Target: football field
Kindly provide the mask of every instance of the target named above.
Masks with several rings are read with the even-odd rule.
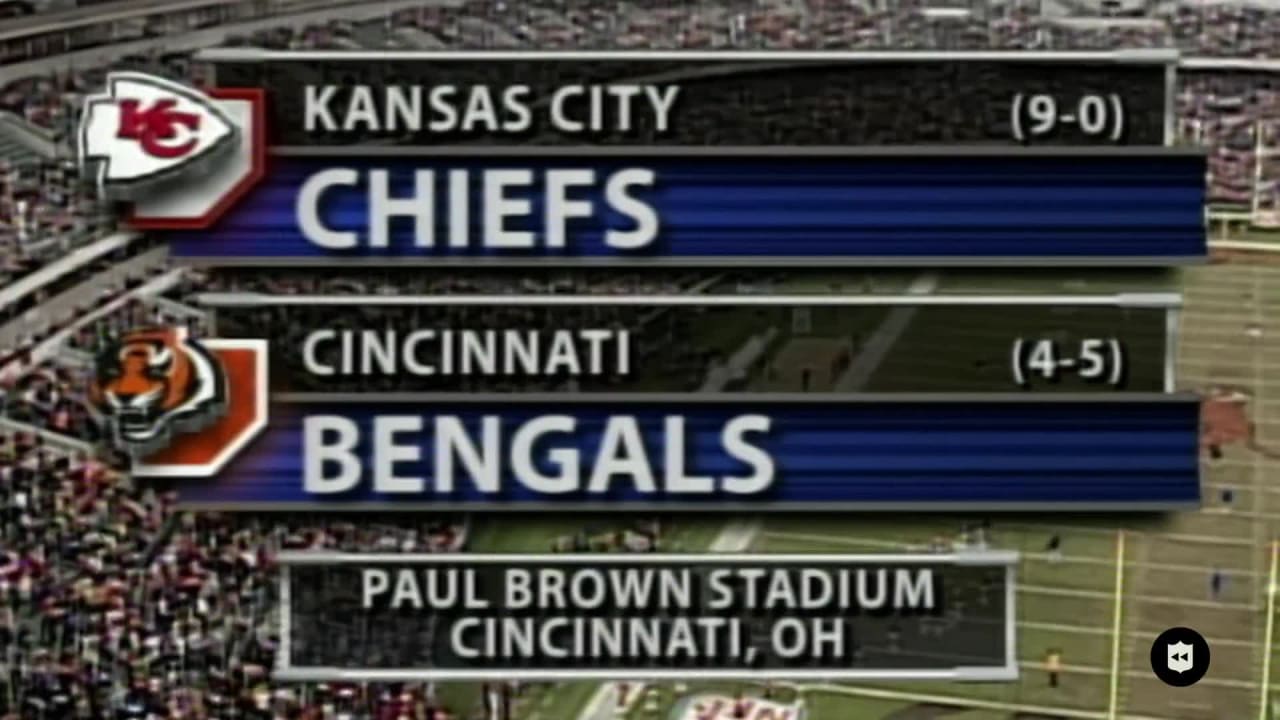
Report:
[[[1010,350],[1016,340],[1054,339],[1068,351],[1080,337],[1119,338],[1127,351],[1129,381],[1133,387],[1161,386],[1164,329],[1149,316],[1157,311],[1092,307],[976,306],[946,308],[884,305],[810,308],[798,302],[769,309],[709,308],[691,326],[691,343],[728,358],[753,337],[762,344],[762,359],[743,369],[748,378],[745,389],[764,392],[953,392],[959,387],[975,392],[1015,392],[1020,388],[1009,365]],[[1070,272],[1019,269],[1016,275],[964,270],[933,272],[895,270],[874,274],[797,271],[768,283],[739,284],[729,279],[712,289],[715,293],[749,292],[803,297],[809,295],[1107,295],[1124,292],[1174,291],[1179,281],[1174,273],[1147,270]],[[1095,391],[1097,386],[1069,375],[1054,381],[1056,391]]]
[[[968,272],[942,274],[931,289],[940,293],[988,291],[1054,293],[1183,288],[1185,296],[1178,346],[1178,387],[1219,398],[1205,416],[1205,430],[1216,448],[1204,451],[1204,501],[1201,511],[1165,515],[1055,514],[996,514],[988,517],[947,514],[772,515],[753,527],[746,549],[762,552],[889,552],[985,542],[990,548],[1019,550],[1017,605],[1020,681],[1009,683],[868,682],[854,685],[815,683],[782,688],[793,698],[805,697],[806,720],[874,720],[1083,718],[1149,720],[1275,720],[1270,707],[1280,699],[1275,575],[1280,539],[1280,264],[1240,261],[1191,269],[1153,282],[1149,274],[1113,273],[1084,281],[1061,274],[1033,273],[1012,282]],[[761,694],[757,686],[656,686],[620,715],[600,703],[600,687],[589,682],[528,687],[520,692],[520,720],[684,720],[696,699]],[[597,533],[626,519],[516,516],[477,526],[473,550],[545,552],[558,537],[584,529]],[[1149,655],[1154,638],[1164,629],[1181,625],[1196,628],[1213,649],[1209,674],[1195,687],[1173,690],[1151,673]],[[698,551],[713,548],[732,518],[687,516],[670,519],[663,539],[668,551]],[[942,352],[966,332],[989,333],[992,328],[953,328],[947,337],[905,324],[893,341],[921,343],[919,353]],[[866,281],[810,276],[771,289],[775,292],[865,292]],[[1044,663],[1051,652],[1060,654],[1063,672],[1058,687],[1051,687]],[[903,276],[894,288],[874,288],[875,292],[898,291],[915,281]]]
[[[1280,438],[1280,267],[1258,262],[1235,262],[1186,270],[1179,279],[1185,295],[1178,355],[1179,389],[1227,396],[1225,411],[1206,417],[1206,424],[1229,425],[1232,410],[1252,422],[1252,431],[1223,430],[1218,457],[1205,453],[1204,507],[1200,512],[1154,516],[1064,515],[972,517],[916,516],[775,517],[767,520],[756,549],[776,552],[889,551],[962,541],[961,528],[990,520],[986,541],[993,547],[1019,550],[1018,640],[1023,679],[1015,684],[982,686],[908,683],[865,685],[899,693],[964,698],[963,706],[984,706],[997,717],[1016,717],[1020,713],[1067,717],[1204,719],[1266,718],[1276,679],[1274,567],[1280,530],[1280,462],[1275,458]],[[1182,624],[1205,634],[1213,651],[1210,673],[1197,686],[1176,691],[1163,685],[1150,671],[1150,647],[1161,630]],[[1032,292],[1108,292],[1135,288],[1124,272],[1098,280],[1035,278],[1017,284]],[[970,272],[942,278],[940,293],[1009,289],[1003,277],[997,285]],[[1050,688],[1043,664],[1049,651],[1060,651],[1065,673],[1058,688]],[[1053,537],[1060,541],[1060,558],[1048,550]]]

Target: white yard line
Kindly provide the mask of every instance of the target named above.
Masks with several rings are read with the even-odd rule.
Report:
[[[612,683],[601,683],[591,698],[579,714],[577,720],[612,720],[613,712],[612,705],[615,699],[611,691]]]
[[[896,550],[911,549],[922,544],[852,536],[833,536],[812,534],[766,531],[764,537],[820,544],[845,545],[860,547],[877,547]],[[1209,566],[1141,561],[1129,563],[1130,567],[1176,572],[1204,573],[1213,569]],[[1079,555],[1063,555],[1052,562],[1064,564],[1084,564],[1110,567],[1115,559],[1108,557],[1098,557]],[[1020,555],[1024,560],[1051,561],[1050,554],[1039,552],[1021,552]],[[1243,578],[1261,577],[1262,573],[1244,569],[1228,569],[1232,577]]]
[[[762,521],[757,517],[750,517],[735,520],[725,524],[721,531],[709,548],[709,552],[716,553],[740,553],[748,551],[762,529]]]
[[[1010,703],[957,696],[939,695],[854,686],[825,684],[791,686],[803,692],[825,692],[878,699],[988,710],[1004,713],[1021,713],[1060,718],[1069,718],[1083,720],[1108,720],[1104,712],[1067,709],[1019,703]],[[1149,716],[1127,715],[1125,720],[1164,720],[1166,719]]]
[[[1220,536],[1189,533],[1159,533],[1158,538],[1165,540],[1197,544],[1251,548],[1256,547],[1251,539],[1229,538]],[[1087,525],[1050,524],[1040,525],[1029,525],[1018,523],[1008,526],[1026,530],[1046,533],[1061,532],[1077,532],[1083,534],[1098,534],[1110,536],[1116,530]]]
[[[1266,707],[1268,692],[1272,617],[1269,613],[1264,624],[1264,634],[1260,637],[1263,650],[1261,686],[1260,719],[1265,720],[1270,710]],[[1253,485],[1254,493],[1251,499],[1251,509],[1255,511],[1266,511],[1265,493],[1257,493],[1258,489],[1267,487],[1268,481],[1264,466],[1264,454],[1254,452]],[[1256,350],[1250,354],[1254,363],[1253,373],[1254,379],[1253,386],[1259,401],[1265,402],[1267,398],[1262,352]],[[1265,525],[1261,522],[1254,522],[1254,541],[1257,546],[1264,547],[1268,539]],[[1260,276],[1255,270],[1252,274],[1252,297],[1260,298],[1263,289]],[[1255,300],[1250,324],[1261,327],[1263,320],[1260,306]],[[1262,424],[1254,425],[1257,443],[1265,446],[1264,430]],[[1268,593],[1266,605],[1269,612],[1272,608],[1273,597]],[[1259,570],[1266,572],[1266,559],[1259,559]],[[1271,581],[1274,585],[1275,562],[1271,566]],[[1256,623],[1251,623],[1255,638],[1259,629]],[[1263,408],[1255,406],[1254,410],[1261,415]]]
[[[1117,532],[1115,558],[1115,581],[1112,638],[1112,653],[1110,677],[1108,715],[1109,720],[1115,720],[1117,716],[1119,695],[1122,627],[1125,556],[1125,534],[1123,530]]]
[[[1209,677],[1205,677],[1197,684],[1206,686],[1219,687],[1241,690],[1257,690],[1257,683],[1252,680],[1244,681]],[[1062,665],[1062,672],[1066,673],[1097,677],[1111,675],[1111,670],[1099,667],[1075,665]],[[1116,671],[1121,678],[1146,679],[1153,677],[1150,670],[1123,669]],[[1047,665],[1041,661],[1019,661],[1019,667],[1025,669],[1043,671],[1047,669]],[[1119,720],[1130,718],[1131,714],[1118,710],[1116,715],[1112,716],[1109,709],[1107,715],[1109,720],[1113,717]]]
[[[1055,622],[1034,621],[1025,619],[1018,622],[1019,629],[1034,630],[1050,632],[1110,637],[1113,631],[1111,627],[1105,627]],[[1243,648],[1256,648],[1256,643],[1252,641],[1229,638],[1214,638],[1214,646],[1225,646]],[[1146,640],[1154,640],[1159,634],[1153,631],[1131,630],[1127,633],[1128,637]]]
[[[1216,600],[1200,600],[1168,595],[1135,595],[1129,595],[1130,599],[1153,604],[1197,608],[1207,610],[1229,610],[1249,612],[1255,612],[1261,609],[1261,605],[1255,603],[1231,602]],[[1020,584],[1017,592],[1031,594],[1097,600],[1110,600],[1114,597],[1111,592],[1058,588],[1046,586]]]
[[[1271,666],[1273,654],[1277,596],[1280,592],[1280,586],[1277,585],[1280,566],[1280,541],[1272,541],[1271,546],[1271,558],[1268,584],[1264,590],[1267,596],[1267,615],[1265,623],[1263,660],[1260,687],[1259,720],[1266,720],[1269,716],[1269,702],[1271,682]]]
[[[848,392],[861,390],[879,368],[887,354],[903,333],[917,313],[919,308],[914,306],[900,306],[892,309],[881,324],[872,334],[845,371],[835,384],[835,391]],[[915,279],[908,288],[906,295],[930,295],[937,287],[941,279],[937,273],[926,273]]]

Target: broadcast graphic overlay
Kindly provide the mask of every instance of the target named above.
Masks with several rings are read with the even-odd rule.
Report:
[[[220,85],[272,88],[264,133],[274,168],[258,190],[245,197],[212,235],[173,233],[173,253],[190,261],[324,263],[385,259],[438,263],[663,263],[690,265],[972,264],[1017,259],[1026,264],[1180,263],[1204,258],[1202,154],[1170,148],[1173,56],[1160,53],[755,53],[540,53],[406,54],[284,53],[235,48],[201,53]],[[939,78],[938,88],[964,88],[945,119],[880,127],[858,93],[899,102],[905,83],[891,71]],[[740,135],[726,137],[706,116],[741,105]]]
[[[246,454],[222,480],[181,490],[192,507],[261,507],[297,503],[370,508],[394,501],[511,509],[582,505],[615,509],[674,506],[738,511],[751,502],[793,509],[910,507],[925,504],[983,507],[1151,509],[1197,501],[1198,402],[1171,391],[1168,329],[1177,298],[1165,296],[968,298],[916,297],[835,298],[707,296],[626,298],[557,296],[425,297],[290,296],[204,297],[226,328],[251,333],[253,315],[278,309],[290,312],[290,325],[320,329],[279,344],[280,418],[253,453]],[[869,381],[852,393],[853,357],[871,340],[857,335],[851,315],[861,309],[880,314],[905,308],[927,313],[1021,312],[1046,333],[1040,338],[1008,336],[996,347],[956,350],[951,366],[937,367],[932,392]],[[660,355],[685,349],[666,340],[674,333],[699,334],[667,326],[646,339],[644,325],[690,322],[719,309],[709,322],[724,326],[736,312],[753,340],[755,377],[728,370],[731,358],[716,359],[682,377],[636,378],[645,367],[667,368],[697,359]],[[886,353],[881,368],[912,359]],[[589,318],[598,327],[575,329],[575,320]],[[812,345],[825,342],[830,351],[818,356]],[[410,411],[418,403],[433,409],[426,415]],[[1101,328],[1118,335],[1088,337]],[[394,328],[416,328],[402,339]]]
[[[331,145],[385,141],[409,145],[449,145],[465,142],[550,145],[751,146],[1017,145],[1027,143],[1072,146],[1158,146],[1168,144],[1173,130],[1173,98],[1177,53],[1160,50],[1087,52],[599,52],[284,52],[247,48],[216,48],[199,54],[213,66],[217,83],[230,87],[271,87],[275,98],[270,113],[271,145]],[[904,107],[917,114],[888,122],[874,110],[885,106]],[[932,106],[919,104],[911,93],[923,86],[940,93]],[[724,109],[746,121],[730,130],[723,127]]]
[[[282,576],[284,643],[280,671],[284,677],[309,680],[444,679],[709,679],[742,677],[744,673],[778,679],[820,676],[847,679],[866,677],[990,681],[1015,679],[1012,554],[992,552],[967,555],[644,555],[603,559],[597,555],[469,555],[463,560],[440,555],[348,555],[307,552],[281,556],[288,569]],[[362,636],[358,647],[341,646],[323,638]]]
[[[1021,681],[1018,567],[1023,553],[972,543],[869,554],[752,553],[763,526],[823,511],[1131,513],[1193,509],[1201,504],[1202,405],[1176,375],[1182,295],[1143,286],[1026,292],[943,289],[945,267],[1166,268],[1206,261],[1204,153],[1171,146],[1174,60],[1167,53],[717,54],[289,53],[233,47],[201,53],[216,87],[201,90],[137,73],[117,73],[85,105],[79,143],[91,177],[180,263],[215,278],[189,297],[207,323],[205,338],[175,326],[137,326],[95,359],[94,403],[134,474],[190,512],[469,513],[519,533],[553,511],[628,530],[582,531],[518,548],[547,555],[340,552],[319,542],[279,553],[279,582],[265,591],[279,632],[272,677],[283,682],[758,682]],[[895,74],[952,88],[954,117],[891,126],[861,109],[869,98],[908,103]],[[631,528],[628,512],[749,525],[742,539],[669,554],[657,530]],[[866,270],[912,273],[863,292],[747,292],[762,276]],[[548,289],[549,276],[587,270],[618,279],[633,273],[695,274],[686,290],[654,290]],[[518,270],[526,279],[455,294],[388,277],[343,284],[379,268],[457,274]],[[724,134],[709,121],[731,106],[744,121]],[[259,274],[245,286],[217,282],[226,268]],[[587,554],[596,544],[636,554]]]

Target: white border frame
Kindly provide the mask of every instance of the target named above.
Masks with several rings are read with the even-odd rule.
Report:
[[[1163,109],[1163,146],[1175,145],[1176,119],[1177,68],[1185,61],[1177,48],[1063,51],[976,50],[868,51],[797,50],[793,51],[745,50],[714,51],[696,50],[589,50],[585,51],[541,50],[269,50],[257,48],[228,47],[203,49],[196,53],[196,60],[208,62],[263,62],[336,60],[397,62],[423,60],[434,62],[485,61],[501,62],[647,60],[657,61],[748,62],[995,62],[1037,63],[1112,62],[1119,64],[1165,65]]]
[[[575,554],[367,553],[284,551],[276,556],[280,566],[280,644],[272,677],[278,680],[301,682],[579,680],[617,681],[638,679],[679,681],[698,680],[808,680],[818,677],[840,680],[890,680],[1011,681],[1019,679],[1016,640],[1016,569],[1020,556],[1016,551],[957,552],[934,554],[795,554],[670,553],[638,554],[579,553]],[[572,564],[593,565],[603,562],[642,565],[665,564],[883,564],[955,565],[965,567],[1006,567],[1005,652],[1002,665],[923,669],[900,668],[864,669],[813,668],[756,670],[738,669],[603,669],[587,667],[568,669],[516,669],[498,666],[480,670],[458,670],[423,668],[352,668],[293,666],[290,658],[292,622],[290,599],[291,565],[412,564],[470,563],[475,564]]]
[[[751,295],[731,294],[667,294],[645,295],[569,294],[467,294],[445,295],[319,294],[274,294],[247,292],[216,293],[197,293],[196,303],[210,307],[311,306],[371,306],[509,306],[513,304],[543,306],[599,305],[662,306],[749,306],[772,305],[845,306],[1059,306],[1069,307],[1180,308],[1183,294],[1175,292],[1138,292],[1132,293],[1061,295],[900,294],[870,295],[768,294]]]
[[[881,50],[875,51],[853,50],[723,50],[447,50],[272,50],[248,47],[221,47],[198,50],[196,60],[210,62],[247,62],[328,60],[377,61],[428,60],[435,62],[466,61],[520,61],[674,60],[707,61],[844,61],[856,60],[893,62],[908,61],[935,62],[964,61],[1064,62],[1092,61],[1143,64],[1177,64],[1183,56],[1174,48],[1060,51],[988,50]]]
[[[515,304],[526,306],[614,305],[621,306],[753,306],[799,305],[823,307],[908,306],[1102,307],[1166,309],[1163,392],[1170,395],[1176,391],[1176,347],[1179,313],[1183,303],[1183,294],[1175,292],[1124,292],[1102,295],[743,295],[595,295],[589,294],[555,295],[538,294],[484,295],[278,295],[258,293],[203,293],[196,296],[196,304],[214,308],[235,308],[269,306],[509,306]]]

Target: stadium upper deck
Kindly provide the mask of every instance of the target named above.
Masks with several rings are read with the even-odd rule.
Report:
[[[435,697],[436,687],[336,686],[294,689],[272,684],[266,674],[274,651],[268,583],[271,552],[282,547],[423,549],[460,546],[458,529],[429,521],[354,525],[341,518],[269,520],[174,514],[167,498],[145,491],[88,454],[83,374],[76,364],[137,321],[199,319],[189,307],[135,291],[144,287],[178,287],[177,299],[220,280],[175,277],[149,254],[126,254],[51,285],[33,281],[20,318],[5,316],[0,324],[21,331],[17,349],[0,338],[0,353],[26,352],[64,335],[67,346],[50,359],[37,353],[14,384],[0,383],[0,414],[23,425],[1,419],[0,476],[0,643],[0,718],[270,718],[275,717],[444,718],[441,703],[466,716],[474,708]],[[450,9],[430,5],[361,23],[331,22],[243,36],[233,42],[280,47],[586,47],[771,48],[1098,47],[1175,44],[1190,56],[1280,58],[1280,7],[1219,2],[995,2],[977,12],[933,12],[919,2],[552,2],[548,0],[481,0]],[[1245,207],[1273,202],[1280,171],[1271,148],[1280,145],[1280,80],[1269,73],[1212,72],[1187,73],[1179,103],[1184,138],[1211,147],[1215,198]],[[18,56],[0,55],[0,63],[55,56],[89,45],[149,38],[161,49],[168,33],[317,8],[318,0],[219,0],[190,2],[131,0],[0,21],[0,37]],[[0,261],[21,265],[1,283],[27,278],[51,257],[33,249],[63,233],[70,182],[15,177],[0,184],[12,196],[0,206]],[[104,68],[60,65],[56,76],[40,75],[3,89],[4,107],[52,128],[71,117],[82,93],[96,88]],[[1239,305],[1241,294],[1234,286],[1221,302]],[[288,292],[293,277],[272,278]],[[104,239],[108,224],[83,241]],[[174,63],[167,72],[186,73],[185,63]],[[614,277],[619,293],[635,289]],[[17,223],[19,204],[30,218]],[[421,293],[438,289],[423,279]]]
[[[609,5],[583,1],[514,3],[492,1],[421,3],[443,17],[454,15],[475,34],[459,38],[465,47],[673,47],[706,48],[751,47],[803,48],[889,47],[899,49],[998,47],[1015,49],[1177,45],[1187,56],[1274,57],[1280,44],[1280,6],[1256,1],[1142,0],[1135,2],[1059,0],[963,0],[959,3],[936,0],[829,2],[825,0],[749,2],[683,3],[666,0],[641,0]],[[0,64],[20,62],[98,45],[235,23],[265,17],[353,4],[352,0],[195,0],[121,0],[0,20]]]
[[[120,0],[0,20],[0,64],[23,61],[104,44],[147,38],[158,38],[202,28],[345,3],[333,1],[281,0],[192,0]]]

